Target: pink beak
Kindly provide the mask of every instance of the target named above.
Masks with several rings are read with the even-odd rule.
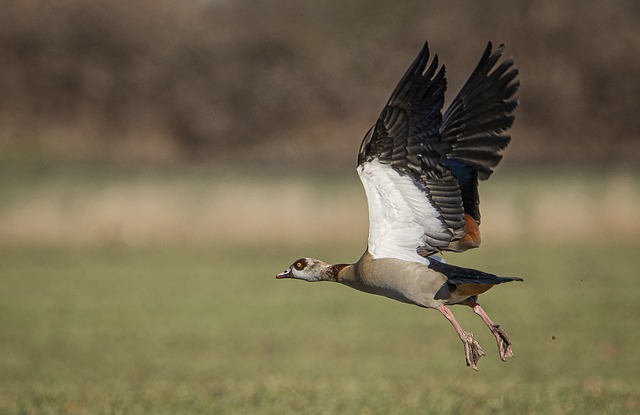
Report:
[[[291,267],[283,272],[276,275],[277,280],[278,279],[289,278],[293,278],[293,274],[291,270]]]

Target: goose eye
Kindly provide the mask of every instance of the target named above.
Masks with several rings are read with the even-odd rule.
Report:
[[[298,260],[300,261],[296,261],[295,265],[294,263],[294,268],[297,270],[301,270],[303,269],[305,265],[302,260]]]

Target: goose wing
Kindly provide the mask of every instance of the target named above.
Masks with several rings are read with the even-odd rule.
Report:
[[[366,135],[361,145],[358,158],[358,173],[367,194],[370,222],[368,244],[368,249],[374,258],[393,257],[411,261],[426,261],[416,251],[432,253],[448,246],[451,240],[464,234],[464,213],[460,189],[456,180],[446,166],[441,163],[443,156],[440,130],[442,125],[442,110],[446,85],[444,67],[439,67],[437,55],[427,67],[429,59],[428,45],[426,43],[398,84],[375,124]]]
[[[487,180],[502,157],[502,153],[512,138],[505,132],[514,122],[514,113],[518,103],[515,95],[519,87],[518,71],[514,66],[513,58],[506,59],[498,67],[494,68],[505,50],[502,43],[494,52],[490,41],[479,62],[467,81],[452,102],[444,114],[440,130],[444,157],[443,163],[450,169],[458,181],[461,188],[465,213],[480,223],[479,198],[477,189],[478,179]]]
[[[487,180],[502,157],[502,152],[507,146],[512,138],[504,132],[512,126],[515,118],[514,112],[518,104],[515,96],[520,85],[517,79],[518,71],[514,66],[513,58],[506,59],[498,67],[493,69],[505,50],[503,43],[493,52],[491,42],[489,42],[479,62],[467,81],[449,106],[444,114],[440,129],[443,151],[447,160],[458,160],[476,169],[481,180]]]
[[[452,243],[465,235],[465,212],[479,223],[480,219],[477,185],[478,179],[487,179],[501,159],[511,137],[504,132],[513,124],[517,100],[515,96],[519,86],[513,59],[508,59],[495,67],[503,53],[504,44],[494,51],[490,41],[478,64],[465,84],[443,116],[442,111],[446,83],[444,66],[439,67],[437,55],[429,64],[429,51],[426,43],[398,84],[375,124],[363,138],[358,157],[358,173],[367,194],[370,222],[368,244],[369,251],[375,258],[388,257],[424,262],[424,257],[441,250],[451,249]]]

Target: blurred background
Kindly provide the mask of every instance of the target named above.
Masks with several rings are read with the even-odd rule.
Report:
[[[117,225],[142,239],[162,228],[166,237],[201,231],[203,239],[217,232],[232,238],[217,221],[214,208],[236,209],[239,205],[255,205],[257,199],[281,201],[284,189],[259,187],[264,194],[240,192],[268,171],[281,187],[291,176],[336,173],[359,186],[352,177],[359,142],[380,111],[394,86],[425,40],[447,68],[450,101],[474,67],[487,42],[506,43],[506,56],[516,55],[522,85],[513,141],[499,170],[528,171],[533,178],[553,170],[580,169],[578,176],[614,174],[610,188],[598,198],[605,204],[592,214],[610,216],[594,222],[622,222],[623,226],[615,231],[638,232],[638,225],[627,216],[638,201],[637,190],[619,172],[637,171],[640,152],[638,109],[640,105],[640,5],[631,0],[564,2],[541,0],[505,3],[498,1],[403,1],[398,4],[381,1],[328,1],[320,3],[293,1],[196,0],[181,2],[158,0],[110,1],[71,0],[62,2],[1,0],[0,31],[0,154],[9,192],[17,174],[27,171],[39,179],[28,193],[7,193],[0,214],[0,238],[68,238],[65,229],[89,239],[118,238]],[[66,183],[54,180],[55,173],[81,167],[80,177],[106,175],[114,171],[154,172],[144,185],[109,181],[112,191],[91,184],[93,202],[77,199],[90,195],[84,190],[65,196],[77,201],[72,219],[49,211],[60,204],[49,189]],[[170,175],[196,168],[208,169],[197,183],[222,179],[223,190],[194,188],[205,208],[186,223],[181,210],[194,204],[168,190],[159,170]],[[318,216],[312,190],[298,189],[288,201],[309,205],[311,218]],[[567,210],[584,209],[589,195],[567,194],[573,198]],[[277,230],[285,225],[270,211],[260,219],[269,218]],[[135,214],[150,220],[149,205],[156,205],[155,221],[146,225]],[[605,212],[610,205],[623,206],[622,218]],[[245,187],[229,183],[227,176],[248,178]],[[82,230],[98,221],[111,230]],[[122,212],[127,211],[134,223],[123,223]],[[247,233],[257,225],[248,219]],[[569,211],[555,216],[574,216]],[[593,222],[576,226],[587,229]]]
[[[353,162],[353,146],[377,115],[393,87],[426,39],[447,67],[451,99],[477,61],[487,41],[507,44],[507,55],[515,55],[522,74],[521,106],[507,162],[512,165],[550,163],[636,165],[639,150],[640,58],[640,6],[634,0],[563,2],[540,0],[505,4],[499,1],[404,1],[397,5],[382,1],[328,1],[320,3],[280,0],[261,2],[237,0],[196,0],[180,2],[145,0],[104,2],[75,0],[61,2],[3,0],[0,37],[1,66],[0,89],[1,150],[5,154],[36,153],[39,157],[125,162],[189,163],[194,161],[280,163],[296,162],[300,165]]]
[[[523,413],[635,412],[640,406],[637,377],[630,371],[640,363],[632,347],[638,336],[628,321],[637,287],[640,199],[640,3],[634,0],[530,1],[466,0],[347,1],[151,0],[0,0],[0,265],[2,346],[0,408],[21,412],[91,413],[108,401],[113,413],[160,412],[156,398],[192,404],[215,397],[222,411],[273,407],[273,413],[299,409],[301,401],[279,392],[299,385],[305,399],[339,397],[315,402],[321,410],[367,414],[367,388],[395,393],[383,413],[418,411],[422,401],[438,401],[442,412],[490,413],[500,408]],[[513,296],[501,307],[498,295],[493,304],[519,338],[523,357],[510,372],[487,367],[488,378],[520,398],[497,398],[478,380],[475,395],[484,409],[459,403],[452,394],[459,384],[424,381],[422,370],[440,375],[463,372],[462,359],[387,360],[399,348],[419,354],[426,343],[457,356],[463,351],[449,327],[396,304],[323,287],[276,284],[270,279],[299,256],[318,255],[331,262],[355,260],[365,247],[368,222],[365,197],[355,171],[358,145],[424,41],[447,67],[449,103],[475,66],[488,41],[506,44],[505,56],[516,56],[521,85],[512,142],[494,176],[482,186],[483,250],[447,260],[525,278],[529,285],[510,288]],[[305,339],[333,351],[346,331],[353,347],[335,364],[331,352],[309,362]],[[327,304],[350,312],[342,327],[315,320],[317,332],[306,326],[326,309]],[[380,330],[366,321],[372,314],[394,326],[402,346],[375,337]],[[593,307],[587,312],[566,303],[584,279],[593,290],[578,291]],[[331,383],[308,383],[326,376],[337,376],[358,399],[336,393]],[[429,324],[443,332],[442,340],[407,336]],[[86,382],[113,376],[121,383],[100,382],[87,391]],[[110,368],[115,360],[132,380],[124,380]],[[193,396],[179,388],[194,382],[201,387]],[[543,311],[540,322],[523,321],[522,310],[530,316]],[[523,381],[536,392],[530,396],[514,388]],[[366,345],[376,341],[388,344],[389,350],[374,350]],[[408,375],[420,386],[390,380]],[[550,345],[556,359],[541,364]],[[119,407],[112,398],[122,392],[127,397]],[[366,368],[356,363],[362,355],[369,359]],[[561,379],[552,387],[544,386],[549,378]]]

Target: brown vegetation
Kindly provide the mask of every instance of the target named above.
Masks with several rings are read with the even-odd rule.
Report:
[[[281,245],[306,243],[363,245],[367,239],[368,216],[364,192],[355,172],[346,179],[312,179],[297,176],[258,178],[231,176],[206,170],[190,174],[108,176],[108,180],[77,180],[78,176],[54,175],[24,182],[17,188],[11,189],[10,180],[2,181],[0,196],[0,244],[48,243],[149,245],[155,243],[229,243]],[[640,232],[640,223],[637,218],[640,201],[640,177],[625,174],[578,176],[557,171],[553,173],[512,175],[498,174],[482,189],[482,223],[483,245],[508,245],[525,242],[551,244],[564,242],[607,241],[619,243],[633,243]]]
[[[447,66],[450,82],[449,100],[467,76],[488,40],[507,43],[507,54],[516,54],[521,72],[521,102],[508,162],[638,162],[640,121],[640,3],[631,0],[563,2],[541,0],[504,3],[496,0],[410,1],[399,3],[367,0],[310,2],[283,0],[260,2],[244,0],[195,0],[177,3],[165,0],[71,0],[60,2],[37,0],[0,0],[0,151],[9,154],[36,152],[67,158],[173,161],[207,160],[286,161],[304,165],[315,161],[352,162],[360,138],[376,116],[404,69],[426,39]]]

